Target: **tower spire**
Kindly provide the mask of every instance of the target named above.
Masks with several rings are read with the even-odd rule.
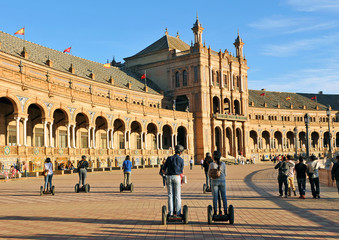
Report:
[[[241,58],[243,58],[243,49],[244,43],[241,38],[239,33],[239,29],[238,28],[237,38],[235,40],[234,45],[236,49],[236,57]]]
[[[193,25],[192,32],[193,30],[194,36],[194,45],[198,44],[201,45],[202,45],[202,33],[204,29],[201,25],[201,22],[200,24],[198,17],[198,13],[196,17],[196,21]]]

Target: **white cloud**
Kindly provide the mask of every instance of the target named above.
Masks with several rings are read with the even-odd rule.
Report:
[[[310,12],[319,11],[339,11],[339,1],[337,0],[286,0],[286,2],[287,4],[292,6],[295,10],[300,11]]]

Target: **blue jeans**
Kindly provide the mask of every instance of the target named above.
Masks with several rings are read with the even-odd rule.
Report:
[[[220,190],[222,200],[223,202],[224,211],[227,212],[227,206],[226,189],[226,182],[223,180],[216,180],[212,179],[211,184],[213,198],[213,202],[214,212],[217,212],[218,206],[218,194]]]
[[[336,180],[337,190],[338,188],[338,194],[339,192],[339,180]]]
[[[173,215],[174,209],[175,208],[177,216],[180,216],[181,214],[181,180],[179,175],[168,175],[167,178],[168,199],[168,211],[169,215]]]
[[[45,176],[45,184],[44,189],[47,190],[48,188],[48,184],[49,186],[49,188],[51,191],[52,181],[53,174]]]
[[[283,183],[285,188],[284,191],[285,189],[284,193],[285,191],[285,196],[287,196],[288,188],[288,177],[286,176],[279,176],[278,179],[279,187],[279,191],[280,195],[283,195],[283,191],[282,187]]]
[[[319,178],[309,178],[309,180],[311,187],[312,194],[314,198],[318,196],[319,196],[320,192],[319,182]]]
[[[299,192],[300,196],[301,196],[305,195],[306,187],[306,178],[297,178]]]
[[[210,178],[208,174],[208,170],[207,173],[205,170],[206,182],[206,188],[209,188],[210,182]]]

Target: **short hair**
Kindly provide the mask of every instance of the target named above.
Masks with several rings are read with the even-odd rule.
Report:
[[[130,156],[128,154],[125,159],[126,160],[130,160]]]
[[[48,158],[46,158],[46,162],[48,163],[52,161],[51,160],[48,156]]]

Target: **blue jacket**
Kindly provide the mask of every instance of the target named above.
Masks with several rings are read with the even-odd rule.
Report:
[[[130,160],[126,160],[123,162],[123,166],[124,172],[131,172],[132,166],[132,162]]]
[[[163,169],[166,173],[167,170],[167,174],[165,175],[179,175],[183,173],[184,163],[184,161],[179,155],[175,154],[175,155],[168,157],[163,167]]]

